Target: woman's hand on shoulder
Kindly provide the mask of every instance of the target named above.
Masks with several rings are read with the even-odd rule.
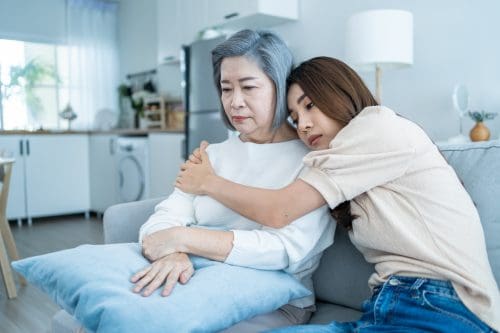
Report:
[[[184,192],[199,195],[204,195],[206,183],[209,177],[215,175],[215,173],[209,159],[206,149],[208,145],[207,141],[203,141],[198,149],[197,148],[185,163],[181,166],[181,170],[176,179],[175,186]]]
[[[170,295],[177,282],[184,284],[187,283],[194,273],[194,268],[187,254],[183,253],[173,253],[155,261],[149,266],[133,275],[131,278],[131,282],[136,284],[135,285],[132,292],[139,293],[142,291],[142,295],[146,297],[151,295],[154,291],[163,285],[162,296],[166,296]]]

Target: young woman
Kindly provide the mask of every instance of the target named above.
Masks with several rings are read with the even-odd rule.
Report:
[[[145,256],[152,261],[152,265],[132,276],[132,282],[136,283],[134,291],[148,296],[163,285],[163,295],[167,296],[177,282],[186,283],[194,272],[187,253],[193,254],[235,265],[272,270],[287,270],[312,291],[311,275],[318,266],[322,251],[332,243],[334,231],[326,205],[305,216],[295,219],[293,223],[279,230],[262,226],[247,219],[210,198],[190,195],[177,190],[155,208],[155,212],[141,228],[139,237]],[[242,30],[217,46],[212,52],[214,80],[221,97],[223,119],[228,127],[240,133],[221,143],[213,145],[207,150],[216,171],[228,179],[249,185],[270,188],[277,188],[287,185],[296,178],[302,166],[302,159],[309,150],[298,138],[294,128],[287,123],[286,94],[286,79],[292,67],[292,55],[282,40],[273,33],[248,30]],[[255,317],[235,325],[224,332],[255,332],[307,322],[314,308],[314,295],[294,301],[271,313]]]
[[[305,167],[296,181],[281,189],[267,190],[236,184],[216,175],[203,148],[184,165],[176,183],[177,187],[186,192],[209,196],[247,217],[270,227],[283,227],[295,219],[325,203],[332,209],[337,221],[349,229],[351,241],[362,253],[367,261],[375,265],[375,272],[368,281],[374,295],[363,304],[363,317],[356,322],[291,328],[285,331],[307,332],[380,331],[489,332],[500,329],[500,295],[488,261],[483,232],[478,214],[471,199],[461,184],[454,171],[446,162],[436,147],[420,127],[383,106],[377,106],[373,97],[358,75],[340,60],[319,56],[303,63],[292,72],[289,78],[288,105],[291,118],[296,125],[299,137],[313,151],[304,158]]]

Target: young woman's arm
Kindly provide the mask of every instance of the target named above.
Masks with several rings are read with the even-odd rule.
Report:
[[[326,201],[316,189],[302,180],[297,180],[282,189],[272,190],[256,188],[237,184],[220,177],[214,173],[203,145],[200,151],[199,164],[188,162],[183,165],[175,185],[184,192],[201,195],[207,195],[222,203],[233,210],[244,216],[261,224],[275,228],[281,228],[302,216],[324,205]]]

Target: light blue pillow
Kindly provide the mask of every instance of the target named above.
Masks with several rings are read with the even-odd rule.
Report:
[[[230,265],[193,256],[191,259],[196,270],[190,281],[185,285],[177,284],[170,297],[162,297],[159,290],[149,297],[144,297],[131,291],[133,284],[129,282],[131,276],[149,264],[141,254],[138,243],[124,243],[103,245],[84,245],[74,248],[12,262],[14,269],[26,277],[28,281],[49,294],[56,303],[79,320],[86,329],[95,332],[163,332],[209,332],[218,331],[248,318],[274,310],[294,299],[310,295],[310,291],[300,284],[293,276],[281,271],[266,271]]]

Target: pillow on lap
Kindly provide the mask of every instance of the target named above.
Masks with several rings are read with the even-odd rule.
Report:
[[[205,332],[217,331],[254,316],[272,311],[294,299],[307,296],[311,293],[293,277],[281,271],[266,271],[230,265],[197,257],[190,257],[196,272],[186,285],[177,284],[170,296],[162,297],[159,290],[149,297],[144,297],[131,291],[134,284],[130,282],[130,276],[150,264],[141,254],[138,243],[123,243],[125,244],[83,245],[75,248],[24,259],[12,263],[13,268],[26,277],[28,281],[48,293],[56,303],[79,320],[86,329],[96,332]]]

